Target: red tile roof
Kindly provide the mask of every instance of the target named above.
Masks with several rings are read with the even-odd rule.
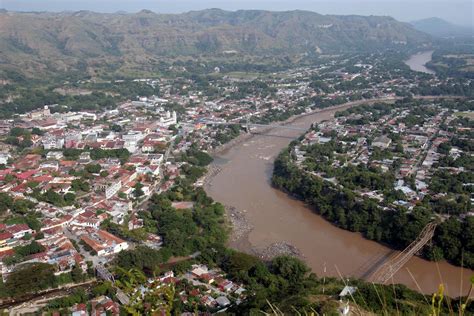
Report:
[[[29,231],[30,229],[28,225],[26,224],[14,224],[16,225],[9,226],[5,229],[9,232],[13,234],[24,231]]]
[[[2,241],[10,239],[13,237],[12,233],[8,232],[2,232],[4,233],[0,233],[0,241]]]
[[[26,180],[32,177],[37,171],[38,170],[28,170],[16,175],[17,178],[22,180]]]

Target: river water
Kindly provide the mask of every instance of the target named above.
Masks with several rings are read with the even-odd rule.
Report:
[[[435,72],[425,66],[432,58],[433,51],[423,51],[425,52],[421,52],[411,55],[409,59],[405,61],[405,64],[409,66],[411,70],[422,72],[430,74],[435,74]]]
[[[230,246],[241,251],[253,253],[255,249],[262,250],[273,243],[284,242],[291,244],[300,250],[304,259],[318,276],[352,276],[362,278],[366,277],[388,256],[394,253],[391,249],[372,241],[365,239],[359,234],[337,228],[312,211],[303,203],[272,187],[271,178],[274,160],[278,153],[303,132],[289,129],[274,129],[262,135],[255,135],[239,144],[216,155],[216,162],[222,170],[214,177],[206,187],[208,194],[216,200],[244,212],[244,216],[253,229],[238,240],[231,241]],[[433,263],[414,256],[394,277],[394,281],[429,294],[436,291],[440,283],[445,283],[448,295],[457,296],[468,291],[469,277],[474,271],[459,268],[445,262]],[[307,129],[314,122],[331,119],[335,113],[335,109],[329,109],[296,119],[291,125]]]

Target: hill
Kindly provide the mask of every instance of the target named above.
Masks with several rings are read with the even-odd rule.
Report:
[[[469,27],[456,25],[442,19],[434,17],[430,18],[409,22],[416,29],[420,31],[431,35],[435,37],[459,37],[474,36],[474,29]]]
[[[158,14],[145,10],[132,14],[117,13],[111,14],[96,13],[88,11],[53,13],[36,13],[0,12],[0,64],[5,76],[17,73],[29,76],[75,70],[92,73],[98,69],[114,72],[126,68],[142,70],[156,63],[163,57],[170,58],[195,55],[217,55],[232,51],[247,55],[292,55],[306,53],[336,53],[413,45],[418,45],[431,41],[428,35],[414,29],[411,25],[397,21],[391,17],[371,16],[345,16],[323,15],[306,11],[271,12],[267,11],[244,10],[232,12],[214,9],[177,14]]]

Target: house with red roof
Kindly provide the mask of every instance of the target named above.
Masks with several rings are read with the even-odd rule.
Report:
[[[13,238],[13,234],[9,232],[1,232],[0,235],[0,249],[8,245]]]
[[[12,234],[14,239],[15,238],[18,239],[22,238],[27,234],[32,234],[33,232],[33,230],[29,228],[30,227],[26,224],[14,224],[16,225],[7,226],[6,231]]]
[[[112,254],[128,249],[129,246],[127,242],[111,234],[106,231],[100,229],[88,234],[82,234],[81,239],[94,250],[100,256]]]
[[[30,180],[41,184],[44,183],[50,182],[53,178],[51,175],[47,174],[46,175],[42,175],[34,177]]]
[[[65,227],[69,222],[66,218],[54,218],[52,219],[46,219],[42,221],[43,227],[42,225],[41,231],[51,230],[52,229]]]
[[[24,182],[10,189],[11,192],[20,193],[25,193],[29,188],[26,182]]]
[[[39,163],[41,159],[41,155],[33,154],[28,154],[26,156],[15,161],[14,165],[16,169],[20,169],[35,168],[39,166]]]
[[[13,169],[3,169],[5,170],[0,170],[0,180],[2,181],[4,180],[6,175],[11,174],[13,173]]]
[[[15,252],[14,249],[8,248],[10,249],[0,249],[0,261],[4,260],[3,259],[11,256],[14,255]]]
[[[74,219],[71,223],[73,225],[83,227],[99,228],[101,221],[97,218],[88,218],[80,215]]]
[[[88,316],[87,305],[83,303],[82,303],[74,305],[71,309],[72,315],[73,316]]]
[[[16,177],[21,180],[30,180],[32,177],[34,175],[39,171],[34,169],[33,170],[29,170],[22,172],[18,174],[16,174]]]
[[[91,306],[91,316],[96,316],[109,315],[118,316],[120,313],[120,309],[119,304],[115,302],[111,299],[108,297],[100,297],[96,299],[95,299],[90,302]]]

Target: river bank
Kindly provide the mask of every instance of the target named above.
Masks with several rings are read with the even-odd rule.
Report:
[[[273,161],[277,154],[303,132],[287,129],[274,129],[269,133],[250,135],[233,146],[215,152],[216,163],[221,167],[221,171],[213,177],[205,188],[207,192],[213,199],[231,207],[227,207],[229,222],[234,225],[234,232],[229,242],[229,246],[242,251],[263,257],[267,248],[296,253],[295,255],[304,259],[314,272],[321,276],[338,276],[338,270],[345,276],[363,277],[378,263],[393,254],[393,250],[375,242],[368,240],[357,234],[339,229],[312,212],[307,206],[270,186],[273,169]],[[443,262],[433,263],[414,256],[408,263],[395,277],[394,281],[426,293],[431,293],[437,289],[440,283],[445,283],[448,295],[455,296],[467,290],[469,271]],[[356,101],[291,118],[287,121],[296,127],[307,129],[313,122],[331,119],[336,111],[363,103],[392,102],[400,98],[381,99]],[[416,97],[423,99],[433,99],[433,97]],[[231,217],[238,218],[232,221]]]
[[[425,73],[434,75],[435,73],[434,71],[426,67],[426,64],[432,60],[432,55],[434,51],[430,50],[428,51],[419,52],[410,56],[409,59],[405,60],[404,63],[409,66],[411,70]]]
[[[302,251],[288,241],[283,241],[275,242],[265,247],[258,247],[251,245],[248,241],[248,237],[254,228],[245,216],[246,210],[240,210],[233,206],[229,205],[225,205],[226,215],[227,220],[231,227],[230,244],[239,244],[241,248],[246,249],[246,252],[250,253],[264,260],[270,260],[275,257],[281,255],[291,255],[303,259],[305,257]],[[401,98],[395,97],[387,97],[389,98],[361,100],[354,101],[322,109],[318,109],[293,116],[284,121],[274,123],[283,126],[291,124],[300,119],[320,113],[331,112],[362,104],[367,104],[379,102],[393,102]],[[255,137],[269,132],[276,127],[269,127],[267,128],[260,128],[251,133],[242,134],[228,142],[209,151],[209,154],[215,157],[222,154],[237,146],[241,145]],[[210,188],[212,185],[212,181],[222,170],[226,162],[222,164],[212,163],[202,181],[204,187]],[[268,157],[262,157],[264,160]]]

